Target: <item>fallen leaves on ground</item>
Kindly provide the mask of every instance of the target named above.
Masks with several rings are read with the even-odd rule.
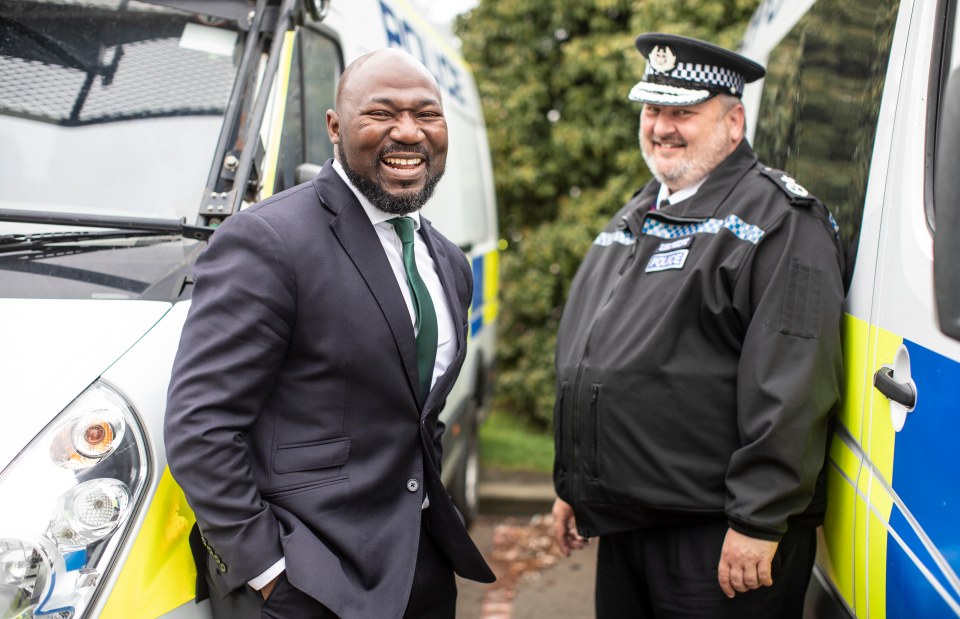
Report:
[[[508,518],[494,528],[492,547],[490,558],[494,564],[493,568],[498,577],[494,587],[513,591],[516,585],[521,579],[538,577],[541,570],[556,564],[562,556],[553,536],[553,515],[541,515],[537,514],[527,520],[516,518]]]

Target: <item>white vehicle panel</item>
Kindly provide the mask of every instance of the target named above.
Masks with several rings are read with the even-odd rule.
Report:
[[[0,361],[5,410],[4,431],[0,433],[0,471],[4,468],[46,425],[152,327],[170,308],[170,303],[139,301],[0,299],[0,336],[5,352]],[[67,347],[71,354],[57,354]]]

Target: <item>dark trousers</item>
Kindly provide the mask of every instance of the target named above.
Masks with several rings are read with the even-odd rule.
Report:
[[[428,512],[424,512],[422,520],[418,552],[411,592],[403,619],[454,619],[456,612],[457,589],[453,569],[449,561],[433,540],[429,532]],[[291,585],[283,572],[267,600],[263,601],[260,594],[247,586],[223,599],[214,593],[210,598],[214,616],[233,619],[260,617],[274,619],[338,619],[337,615],[311,597]]]
[[[816,553],[816,527],[792,526],[780,543],[772,565],[773,586],[739,593],[732,599],[725,596],[718,583],[718,567],[723,542],[728,528],[725,521],[696,526],[652,528],[601,536],[599,545],[596,590],[596,619],[672,619],[700,617],[714,619],[769,619],[802,618],[804,599]]]

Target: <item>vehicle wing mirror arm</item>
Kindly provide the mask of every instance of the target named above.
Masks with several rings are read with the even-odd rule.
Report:
[[[273,83],[278,70],[285,32],[294,26],[294,11],[298,0],[284,0],[282,4],[271,44],[267,63],[247,127],[244,142],[244,148],[239,159],[231,202],[222,217],[235,213],[239,209],[246,192],[251,174],[254,170],[254,159],[263,151],[258,146],[260,142],[260,128],[266,113]]]
[[[252,18],[239,65],[236,79],[228,99],[228,103],[212,164],[198,214],[198,224],[208,224],[213,217],[218,221],[222,218],[222,211],[213,212],[209,209],[211,196],[215,197],[224,194],[222,183],[225,177],[225,171],[229,171],[231,176],[238,163],[235,155],[230,151],[239,131],[240,120],[243,109],[243,95],[249,84],[253,84],[256,77],[257,58],[260,47],[262,25],[266,14],[267,0],[257,0],[257,4],[251,13]],[[232,157],[232,163],[227,161]]]

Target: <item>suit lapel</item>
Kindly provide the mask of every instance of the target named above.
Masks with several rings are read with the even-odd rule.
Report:
[[[447,303],[453,318],[456,341],[457,346],[455,356],[447,370],[438,379],[431,391],[423,408],[424,413],[436,402],[436,398],[441,397],[441,402],[445,397],[458,373],[452,370],[459,368],[466,351],[465,335],[462,326],[466,321],[467,317],[463,316],[457,288],[457,281],[453,270],[451,261],[443,245],[436,240],[437,233],[428,220],[421,215],[421,233],[437,268],[439,278],[445,294]]]
[[[321,203],[336,214],[330,225],[333,232],[357,269],[376,300],[393,335],[408,381],[408,385],[414,398],[418,400],[417,358],[414,334],[410,324],[409,313],[377,234],[368,217],[352,192],[328,162],[314,181]]]

